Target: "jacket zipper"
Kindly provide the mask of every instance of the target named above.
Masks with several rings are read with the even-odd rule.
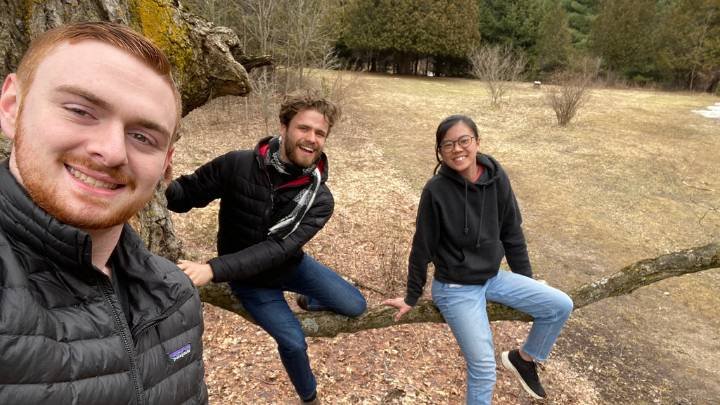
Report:
[[[273,185],[268,172],[263,168],[261,162],[260,170],[264,173],[269,185],[270,193],[270,206],[269,210],[265,210],[264,216],[265,216],[266,225],[268,229],[271,227],[269,221],[270,221],[270,217],[274,208],[274,199],[275,189]]]
[[[120,333],[120,337],[130,361],[130,374],[135,390],[138,403],[140,405],[144,403],[143,398],[143,392],[138,373],[136,361],[128,333],[129,328],[116,309],[112,299],[114,292],[112,286],[107,278],[99,275],[101,290],[104,298],[111,308],[115,321]]]

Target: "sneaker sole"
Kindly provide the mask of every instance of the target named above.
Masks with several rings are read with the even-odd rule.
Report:
[[[533,398],[539,400],[543,400],[546,398],[541,397],[534,392],[525,382],[518,371],[512,364],[509,359],[508,352],[503,352],[501,355],[501,361],[504,367],[513,373],[517,379],[521,384],[524,390]]]

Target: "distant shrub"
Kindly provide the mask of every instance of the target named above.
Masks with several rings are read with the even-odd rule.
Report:
[[[492,107],[498,107],[505,93],[510,82],[516,81],[525,68],[526,62],[524,56],[515,53],[510,46],[488,45],[483,45],[472,52],[469,57],[472,67],[472,74],[479,79],[484,81],[490,93]]]
[[[587,100],[589,96],[588,89],[597,76],[600,64],[598,60],[583,59],[571,70],[560,73],[554,76],[552,81],[557,84],[549,89],[546,94],[546,104],[550,106],[555,113],[557,120],[559,126],[566,126],[575,117],[578,111]]]

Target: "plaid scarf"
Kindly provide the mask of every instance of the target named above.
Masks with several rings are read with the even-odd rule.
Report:
[[[319,189],[322,177],[320,170],[316,164],[306,168],[302,168],[283,162],[280,157],[280,137],[273,137],[268,143],[269,148],[265,157],[265,163],[274,167],[276,172],[298,178],[277,188],[281,188],[286,185],[293,184],[303,184],[304,186],[293,199],[291,203],[295,204],[289,214],[282,218],[269,229],[268,236],[279,235],[281,239],[285,239],[295,231],[312,205]]]

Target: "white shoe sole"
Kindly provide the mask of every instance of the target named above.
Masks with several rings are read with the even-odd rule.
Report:
[[[503,352],[501,355],[501,361],[504,367],[510,371],[514,374],[521,384],[524,390],[533,398],[537,400],[543,400],[546,398],[541,397],[534,392],[526,383],[512,363],[510,362],[509,357],[509,352]]]

